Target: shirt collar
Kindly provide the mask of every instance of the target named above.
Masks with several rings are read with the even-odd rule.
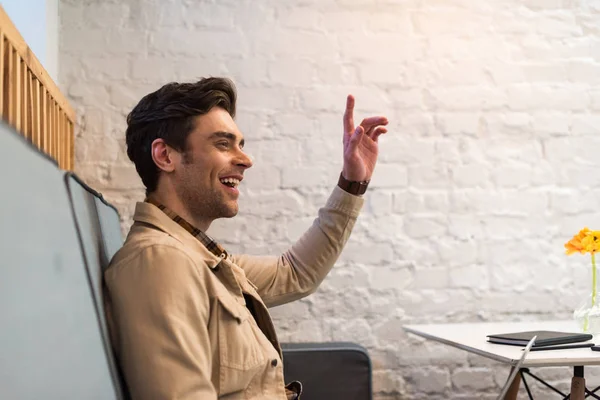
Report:
[[[223,259],[228,258],[228,253],[224,248],[203,231],[195,227],[190,223],[181,217],[179,215],[162,204],[151,198],[146,198],[145,202],[152,204],[158,208],[171,219],[183,228],[202,243],[212,254]]]

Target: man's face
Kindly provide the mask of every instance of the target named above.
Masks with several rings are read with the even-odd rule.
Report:
[[[244,171],[252,166],[252,161],[243,151],[244,140],[242,135],[229,113],[222,108],[214,107],[207,114],[196,117],[194,129],[187,139],[187,150],[181,160],[176,177],[176,190],[179,197],[196,220],[204,221],[209,223],[218,218],[235,216],[238,211],[238,203],[239,191],[237,187],[242,179]]]

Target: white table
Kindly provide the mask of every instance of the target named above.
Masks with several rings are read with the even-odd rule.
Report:
[[[432,324],[422,325],[407,325],[403,328],[408,332],[431,340],[439,342],[513,366],[517,364],[522,354],[522,347],[489,343],[486,336],[490,334],[495,334],[537,330],[549,330],[571,332],[580,332],[574,321],[542,321],[544,322],[490,323]],[[585,382],[583,378],[583,365],[600,365],[600,352],[593,351],[589,348],[537,351],[530,351],[522,367],[575,366],[575,374],[572,381],[571,395],[570,400],[584,399],[585,387]],[[515,398],[521,380],[515,379],[514,386],[509,393],[514,397],[507,396],[506,398]],[[600,345],[600,337],[595,336],[596,343]]]

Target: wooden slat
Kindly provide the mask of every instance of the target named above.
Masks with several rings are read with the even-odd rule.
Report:
[[[5,101],[4,103],[5,83],[5,73],[4,75],[5,67],[5,40],[3,32],[0,29],[0,115],[6,115],[4,112],[4,107]]]
[[[9,124],[14,126],[15,122],[15,116],[14,90],[15,92],[14,83],[14,60],[15,52],[10,44],[7,49],[7,60],[8,66],[6,70],[7,81],[6,102],[7,107],[5,115],[7,116],[7,120]]]
[[[15,115],[15,128],[19,131],[21,131],[21,121],[22,123],[21,112],[22,108],[21,105],[22,91],[20,90],[22,83],[21,84],[22,78],[21,74],[22,72],[21,64],[22,62],[20,55],[15,51],[14,63],[15,83],[14,89]]]
[[[21,117],[22,131],[27,139],[31,139],[28,120],[29,117],[28,112],[28,97],[29,89],[28,91],[29,81],[29,72],[27,66],[24,62],[21,62],[21,75],[22,79],[21,86],[22,90],[21,91]]]
[[[54,119],[55,141],[55,154],[54,152],[55,157],[59,162],[60,164],[60,157],[61,133],[58,128],[59,126],[58,121],[59,111],[59,107],[56,101],[54,101]]]
[[[64,133],[61,129],[61,114],[60,109],[57,105],[56,116],[56,123],[58,135],[58,143],[57,158],[59,161],[59,167],[64,169],[64,153],[65,137]]]
[[[55,103],[53,99],[51,97],[50,102],[50,111],[51,119],[50,117],[51,135],[51,144],[50,155],[54,158],[56,159],[57,139],[57,134],[55,126]]]
[[[71,121],[75,121],[75,112],[68,102],[66,98],[61,92],[42,66],[42,65],[27,45],[25,41],[12,22],[0,4],[0,26],[3,30],[5,35],[15,48],[18,53],[22,54],[23,59],[34,74],[53,96],[55,100],[65,112]]]
[[[48,133],[48,113],[47,92],[44,86],[41,84],[41,92],[40,94],[42,103],[41,106],[41,147],[42,151],[48,153],[48,144],[49,140]]]
[[[52,156],[54,153],[53,148],[54,150],[54,128],[52,123],[53,119],[53,102],[51,97],[49,93],[47,94],[48,98],[48,126],[49,130],[48,132],[49,136],[48,149],[47,153]]]
[[[75,166],[75,147],[74,136],[75,126],[73,122],[69,121],[68,121],[69,141],[69,162],[68,169],[70,170],[74,170]]]
[[[2,113],[2,117],[7,121],[9,121],[10,117],[9,103],[10,103],[11,78],[10,74],[11,70],[12,50],[10,43],[7,42],[5,37],[3,41],[4,51],[2,55],[3,63],[4,67],[2,75],[3,87],[2,98],[3,106],[0,110]]]
[[[32,92],[31,96],[32,100],[32,121],[33,139],[33,143],[39,148],[41,148],[41,135],[40,112],[41,105],[40,98],[40,87],[38,79],[33,78]]]

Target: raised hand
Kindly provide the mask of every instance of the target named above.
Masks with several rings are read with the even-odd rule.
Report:
[[[354,181],[368,181],[370,180],[375,167],[378,155],[378,139],[380,135],[387,132],[388,119],[383,116],[375,116],[363,119],[359,126],[354,127],[354,108],[355,100],[352,95],[348,95],[347,99],[346,108],[343,119],[344,131],[343,140],[344,162],[342,174],[347,180]]]

